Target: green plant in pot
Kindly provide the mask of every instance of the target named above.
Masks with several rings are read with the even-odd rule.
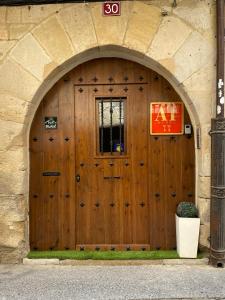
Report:
[[[189,258],[197,258],[198,242],[199,237],[200,219],[198,216],[198,210],[194,203],[190,202],[180,202],[177,207],[176,216],[176,233],[177,247],[177,251],[180,257]]]

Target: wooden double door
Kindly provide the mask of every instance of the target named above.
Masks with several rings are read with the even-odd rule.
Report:
[[[73,249],[84,250],[88,249],[123,250],[172,249],[176,246],[174,216],[177,204],[181,201],[194,201],[195,180],[194,143],[193,134],[174,136],[150,136],[150,103],[161,101],[182,101],[167,81],[154,72],[133,62],[114,58],[92,60],[79,66],[59,81],[42,101],[33,121],[30,136],[30,244],[32,249]],[[191,124],[186,109],[184,113],[184,124]]]

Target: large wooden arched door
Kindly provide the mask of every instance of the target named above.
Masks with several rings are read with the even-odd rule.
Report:
[[[172,135],[162,136],[150,135],[150,103],[162,101],[167,102],[182,101],[167,81],[154,72],[133,62],[114,58],[92,60],[79,66],[57,83],[43,100],[35,116],[30,133],[30,154],[31,158],[30,181],[30,239],[31,249],[114,249],[121,250],[136,249],[170,249],[176,247],[174,216],[177,204],[181,201],[194,201],[195,179],[194,144],[193,135]],[[186,109],[184,113],[184,124],[191,124]]]

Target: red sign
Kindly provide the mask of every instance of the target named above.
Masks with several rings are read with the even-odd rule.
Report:
[[[103,15],[106,16],[120,16],[121,12],[120,1],[108,1],[103,3]]]
[[[150,110],[150,133],[153,135],[172,135],[177,134],[175,135],[183,134],[183,103],[179,102],[153,102],[149,105],[151,105]]]

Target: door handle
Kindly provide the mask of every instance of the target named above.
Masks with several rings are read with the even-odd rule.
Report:
[[[80,182],[80,175],[78,173],[75,178],[76,178],[76,182]]]

